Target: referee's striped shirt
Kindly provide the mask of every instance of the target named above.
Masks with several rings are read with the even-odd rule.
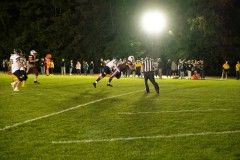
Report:
[[[144,72],[153,72],[154,70],[154,63],[152,59],[145,59],[143,62]]]

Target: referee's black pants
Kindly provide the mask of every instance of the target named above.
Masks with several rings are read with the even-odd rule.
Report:
[[[150,81],[154,86],[155,89],[158,94],[159,92],[159,87],[157,83],[155,82],[154,73],[155,72],[144,72],[144,75],[145,89],[148,94],[150,92],[148,82],[149,79]]]

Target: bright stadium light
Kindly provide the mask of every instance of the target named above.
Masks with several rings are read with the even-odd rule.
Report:
[[[147,12],[143,15],[142,20],[141,22],[144,29],[145,30],[150,33],[158,33],[164,30],[166,26],[166,20],[164,16],[160,12],[156,11],[150,11],[148,12]]]

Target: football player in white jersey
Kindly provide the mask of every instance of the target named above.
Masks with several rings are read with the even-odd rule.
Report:
[[[113,61],[108,62],[104,68],[103,72],[101,74],[93,84],[94,87],[96,88],[97,83],[102,79],[108,74],[110,75],[111,74],[113,69],[115,69],[119,70],[117,66],[118,66],[120,62],[118,61],[120,60],[119,57],[117,57],[112,60]],[[107,86],[111,86],[110,81],[107,85]]]
[[[24,66],[23,65],[21,61],[20,62],[20,58],[19,54],[21,53],[21,50],[17,49],[14,49],[14,54],[11,55],[10,60],[12,63],[12,69],[11,67],[12,72],[17,78],[13,83],[12,81],[11,85],[13,89],[13,91],[17,92],[18,91],[19,91],[18,87],[22,80],[21,76],[22,76],[20,69],[20,67]]]
[[[115,76],[117,79],[120,79],[121,75],[121,72],[127,68],[131,69],[129,70],[134,70],[135,68],[135,60],[134,56],[129,56],[128,59],[127,59],[121,63],[118,64],[117,69],[115,69],[113,73],[111,75],[108,82],[108,86],[114,87],[110,84],[112,80]]]

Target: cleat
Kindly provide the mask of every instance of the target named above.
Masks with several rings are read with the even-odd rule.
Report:
[[[14,92],[18,92],[19,91],[17,87],[16,89],[15,87]]]
[[[34,81],[34,84],[41,84],[37,81]]]
[[[114,87],[110,84],[107,84],[107,86]]]
[[[94,88],[96,88],[96,83],[93,83]]]

